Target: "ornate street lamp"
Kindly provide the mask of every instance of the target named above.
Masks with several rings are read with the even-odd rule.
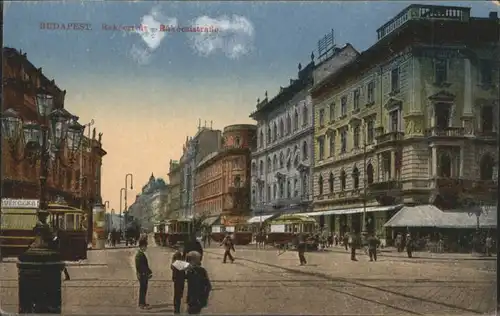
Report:
[[[17,154],[17,145],[21,140],[20,134],[24,136],[24,155],[22,159],[26,158],[26,153],[36,153],[35,158],[40,160],[39,194],[40,204],[37,212],[38,220],[34,228],[35,240],[27,251],[20,255],[18,264],[19,274],[19,313],[61,313],[61,271],[64,267],[59,251],[51,246],[53,237],[51,229],[47,223],[48,211],[47,190],[46,185],[48,174],[48,169],[51,158],[62,160],[60,155],[63,144],[67,141],[70,157],[74,157],[80,146],[84,127],[77,123],[77,117],[72,116],[66,111],[59,109],[53,110],[53,96],[41,89],[36,95],[37,109],[41,124],[34,122],[23,123],[21,119],[13,109],[6,110],[2,117],[2,131],[4,136],[11,145],[13,155]]]

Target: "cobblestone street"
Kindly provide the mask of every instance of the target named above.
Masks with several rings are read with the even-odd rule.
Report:
[[[472,314],[493,313],[496,305],[496,278],[494,269],[483,269],[485,264],[492,266],[493,260],[429,260],[418,258],[414,262],[401,257],[381,256],[378,262],[368,262],[366,255],[358,255],[359,262],[350,262],[348,254],[338,251],[307,253],[309,264],[305,266],[297,266],[296,252],[286,252],[278,256],[275,250],[256,250],[249,247],[237,248],[235,264],[221,264],[223,251],[218,248],[207,249],[204,264],[210,274],[214,288],[206,313],[229,314],[233,313],[328,314],[389,314],[393,315],[454,314],[468,315]],[[131,248],[112,249],[89,251],[89,259],[84,262],[67,265],[72,279],[63,283],[63,313],[68,314],[136,314],[138,286],[132,262],[135,249]],[[172,290],[169,265],[171,253],[169,249],[152,247],[147,252],[154,274],[147,298],[154,309],[142,313],[149,314],[172,313]],[[13,262],[2,262],[0,266],[1,289],[0,296],[3,312],[17,312],[17,268]]]

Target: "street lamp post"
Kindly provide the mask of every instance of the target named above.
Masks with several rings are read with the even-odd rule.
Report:
[[[126,190],[125,188],[121,188],[120,191],[120,207],[119,211],[120,217],[120,224],[119,222],[120,227],[120,231],[122,231],[123,230],[122,223],[123,210],[122,206],[123,198],[123,192],[126,192]]]
[[[49,165],[56,160],[63,162],[62,156],[67,147],[69,154],[69,161],[72,165],[76,153],[80,147],[83,134],[84,126],[78,123],[78,117],[70,115],[67,111],[60,109],[53,110],[53,96],[42,89],[36,93],[36,104],[40,124],[33,122],[24,123],[15,110],[9,108],[2,117],[2,132],[12,146],[13,154],[17,153],[17,145],[22,141],[20,136],[24,133],[24,154],[19,160],[27,158],[34,162],[39,159],[40,163],[39,190],[39,208],[37,212],[38,220],[34,228],[35,240],[30,246],[28,250],[19,256],[18,266],[19,274],[19,285],[18,289],[19,301],[18,313],[22,314],[27,313],[61,313],[61,271],[64,267],[59,251],[51,246],[52,232],[47,222],[48,215],[47,182]]]
[[[124,212],[127,212],[125,216],[125,218],[124,225],[126,229],[127,222],[128,208],[127,202],[128,204],[127,198],[128,184],[128,180],[130,177],[130,188],[132,191],[133,187],[133,174],[129,173],[125,175],[125,185],[124,190],[125,188],[124,201]]]

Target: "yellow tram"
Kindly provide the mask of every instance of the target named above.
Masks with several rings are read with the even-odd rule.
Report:
[[[292,242],[297,234],[302,234],[306,239],[308,245],[308,249],[315,249],[317,246],[311,237],[315,230],[317,225],[316,221],[312,218],[305,216],[295,215],[291,214],[289,215],[282,215],[270,222],[269,229],[266,240],[267,244],[282,245],[287,244]]]
[[[253,234],[252,235],[251,227],[248,223],[248,219],[246,217],[226,216],[222,216],[220,225],[213,225],[212,228],[211,238],[216,242],[222,242],[227,233],[233,235],[233,242],[237,245],[247,245],[251,243]]]
[[[16,257],[26,251],[34,240],[35,236],[33,229],[37,223],[37,219],[38,200],[6,199],[2,199],[2,205],[0,223],[0,252],[1,257]],[[84,211],[69,206],[64,203],[60,202],[56,204],[51,202],[48,208],[49,216],[46,222],[54,229],[58,228],[61,232],[60,241],[60,247],[62,259],[68,261],[75,261],[86,258],[87,252],[86,230],[83,225],[84,221]]]

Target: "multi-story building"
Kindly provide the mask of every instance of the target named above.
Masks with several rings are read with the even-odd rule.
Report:
[[[96,136],[95,128],[92,133],[88,132],[82,142],[81,152],[77,153],[77,157],[72,157],[71,162],[68,156],[61,158],[65,164],[56,161],[57,165],[50,169],[47,185],[49,198],[53,200],[57,197],[62,197],[69,205],[90,211],[96,197],[100,195],[101,173],[102,160],[106,153],[101,144],[101,135]],[[14,109],[24,121],[38,121],[35,99],[36,89],[42,87],[54,95],[54,108],[63,108],[66,91],[61,90],[53,80],[49,80],[42,72],[42,68],[36,68],[27,58],[27,54],[12,48],[3,48],[3,94],[2,111],[9,109]],[[20,159],[22,152],[21,148],[22,142],[13,145],[6,141],[2,141],[2,157],[1,161],[2,175],[2,197],[32,199],[38,198],[40,166],[38,161],[35,166],[30,165],[30,161]]]
[[[175,218],[179,217],[179,213],[181,208],[181,194],[182,182],[183,178],[182,171],[183,169],[179,162],[175,160],[170,160],[169,167],[169,173],[168,173],[170,189],[169,192],[169,216],[166,218]]]
[[[314,211],[335,217],[331,229],[343,233],[346,229],[359,232],[363,229],[372,230],[385,237],[383,226],[398,204],[434,204],[441,208],[454,208],[464,196],[485,200],[495,199],[490,193],[496,191],[498,149],[496,141],[498,109],[498,60],[499,21],[496,13],[491,13],[489,18],[470,17],[470,8],[418,5],[411,5],[377,30],[378,41],[353,61],[312,88],[312,94],[315,111],[315,136]]]
[[[183,154],[180,160],[183,170],[183,185],[181,191],[181,217],[185,218],[189,218],[194,215],[193,210],[194,201],[193,199],[195,178],[196,176],[196,167],[201,160],[209,154],[216,150],[220,147],[221,139],[221,131],[206,127],[199,126],[197,134],[193,137],[186,139],[186,143],[183,147]]]
[[[207,156],[197,165],[194,196],[194,206],[196,215],[202,215],[210,217],[214,219],[222,215],[221,225],[229,225],[250,214],[250,172],[251,150],[255,148],[256,138],[256,125],[239,124],[225,127],[222,134],[223,140],[220,148]]]
[[[290,79],[290,85],[285,88],[280,88],[280,92],[272,99],[268,101],[267,94],[263,101],[258,100],[257,108],[250,116],[257,121],[257,147],[252,154],[252,207],[255,216],[259,216],[264,220],[279,211],[306,211],[312,201],[310,172],[312,160],[313,112],[311,98],[308,91],[313,85],[314,60],[303,69],[299,63],[298,79]]]

